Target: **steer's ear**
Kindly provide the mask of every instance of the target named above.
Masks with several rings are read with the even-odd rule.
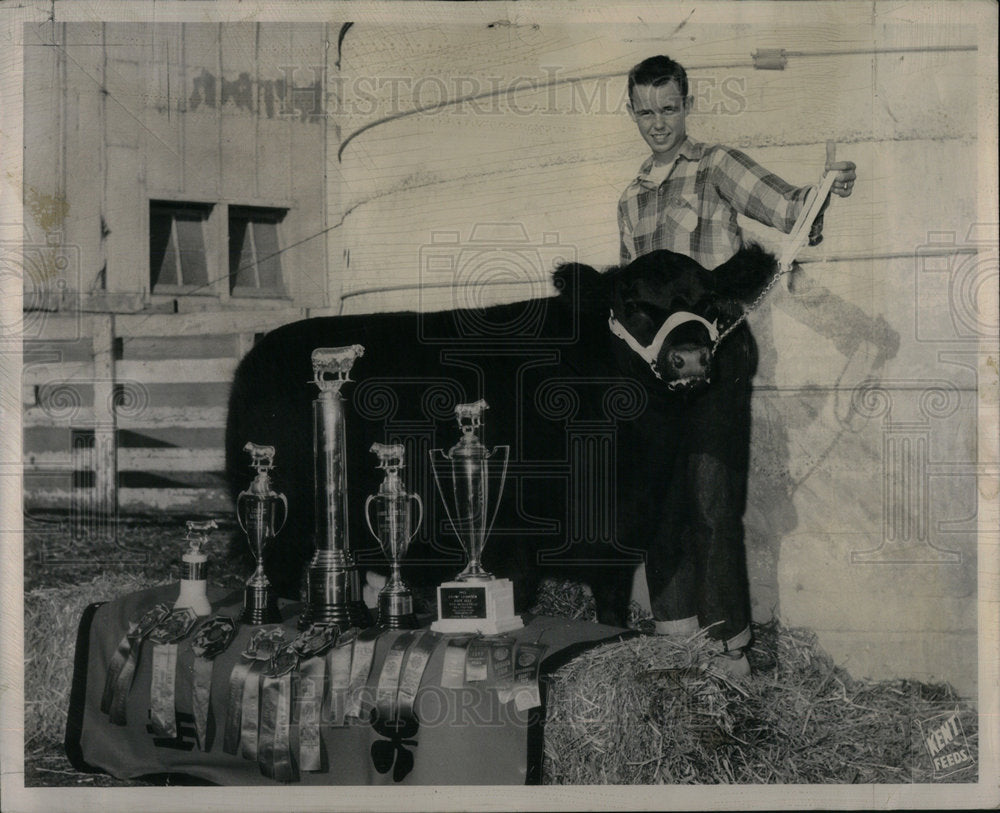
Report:
[[[712,271],[709,276],[715,293],[727,298],[746,302],[751,300],[760,292],[777,270],[778,266],[776,258],[756,243],[748,243],[743,246],[732,258]]]
[[[578,263],[563,263],[557,266],[553,274],[553,283],[559,294],[560,299],[567,303],[579,303],[580,310],[589,311],[597,310],[604,311],[609,307],[611,286],[608,275],[602,274],[592,267]]]

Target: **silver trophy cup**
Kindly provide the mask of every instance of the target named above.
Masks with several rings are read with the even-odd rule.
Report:
[[[489,452],[477,434],[482,426],[482,413],[489,407],[485,400],[456,405],[456,418],[463,436],[446,454],[440,449],[430,449],[432,472],[449,521],[467,556],[467,565],[455,579],[438,587],[438,619],[431,628],[443,632],[478,632],[484,634],[496,634],[521,627],[523,623],[513,610],[513,585],[508,579],[497,579],[482,567],[482,555],[498,509],[506,478],[509,446],[498,446]],[[495,496],[491,497],[490,483],[499,480]]]
[[[275,451],[274,446],[264,446],[249,442],[243,448],[251,455],[251,467],[257,472],[249,488],[241,492],[237,499],[237,517],[239,525],[247,536],[250,549],[256,561],[256,569],[245,585],[244,606],[241,621],[253,625],[279,623],[281,618],[277,603],[264,569],[265,551],[283,526],[288,514],[288,504],[285,495],[273,490],[270,479]],[[281,521],[277,522],[279,505],[281,509]]]
[[[402,579],[400,569],[402,559],[422,520],[423,504],[418,494],[405,492],[399,472],[403,466],[405,451],[402,444],[387,445],[375,442],[370,449],[379,457],[378,467],[385,472],[385,478],[379,487],[378,493],[368,497],[365,504],[365,517],[369,530],[378,541],[391,567],[389,579],[378,595],[378,625],[388,629],[413,629],[419,626],[414,612],[412,592]],[[416,504],[417,520],[411,533],[411,503]],[[375,520],[373,525],[372,514],[373,507]]]

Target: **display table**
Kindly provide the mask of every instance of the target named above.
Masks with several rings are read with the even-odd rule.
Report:
[[[466,670],[456,685],[455,662],[458,636],[421,633],[382,632],[367,644],[372,653],[367,679],[362,673],[356,715],[347,714],[331,689],[331,671],[319,672],[323,703],[303,712],[305,660],[289,673],[292,689],[280,695],[263,679],[258,703],[243,706],[259,714],[259,743],[248,737],[234,749],[231,733],[246,728],[246,720],[232,720],[233,670],[248,662],[244,654],[257,627],[240,625],[228,646],[212,660],[210,677],[204,662],[197,664],[192,644],[201,620],[175,646],[168,661],[173,668],[173,736],[163,736],[164,669],[153,679],[154,642],[148,638],[135,645],[134,675],[117,708],[117,724],[102,707],[107,674],[132,625],[155,604],[172,605],[179,591],[175,585],[153,588],[88,608],[80,624],[66,739],[67,754],[77,770],[104,771],[121,779],[170,776],[170,782],[230,785],[279,784],[269,774],[277,753],[286,755],[285,769],[276,774],[285,781],[303,785],[484,784],[520,784],[539,781],[544,705],[528,708],[530,692],[510,692],[511,682],[497,681],[491,658]],[[526,627],[506,636],[522,644],[541,644],[541,674],[549,673],[589,646],[631,635],[627,630],[561,618],[525,616]],[[408,675],[416,693],[405,725],[388,726],[371,712],[388,696],[394,700]],[[214,615],[239,619],[243,593],[208,589]],[[194,676],[199,669],[206,688],[208,709],[204,737],[196,736]],[[283,634],[285,643],[296,639],[299,604],[284,603],[282,624],[268,627],[272,635]],[[420,640],[426,662],[421,673],[407,669]],[[274,713],[274,697],[285,699],[286,718]],[[479,639],[478,655],[488,639]],[[270,703],[262,696],[269,685]]]

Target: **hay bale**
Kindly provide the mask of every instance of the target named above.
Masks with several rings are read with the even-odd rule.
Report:
[[[601,646],[581,655],[554,674],[549,690],[543,768],[546,784],[643,784],[692,782],[713,766],[716,745],[732,738],[734,719],[732,706],[743,692],[712,664],[713,649],[704,634],[682,640],[666,636],[649,636]]]
[[[529,609],[533,614],[563,617],[586,621],[596,621],[596,603],[589,587],[583,583],[572,579],[549,577],[544,577],[539,581],[535,605]]]
[[[542,781],[550,784],[827,783],[977,782],[975,766],[947,775],[935,771],[921,738],[921,726],[943,713],[957,712],[976,765],[978,761],[977,713],[973,705],[960,700],[948,686],[930,686],[912,681],[858,681],[836,666],[818,646],[812,632],[771,625],[755,626],[755,645],[749,656],[756,674],[740,682],[732,682],[712,665],[714,649],[701,634],[682,641],[665,636],[648,636],[598,647],[576,658],[553,675],[549,685]]]
[[[24,594],[25,701],[25,752],[41,750],[63,742],[70,693],[77,629],[83,610],[91,603],[108,600],[162,583],[135,574],[120,573],[101,575],[76,586],[37,588]]]

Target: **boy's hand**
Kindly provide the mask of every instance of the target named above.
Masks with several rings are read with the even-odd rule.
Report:
[[[847,161],[840,161],[838,162],[827,162],[825,169],[826,172],[835,172],[836,176],[831,191],[838,196],[846,198],[852,194],[854,183],[856,179],[856,166],[853,162]]]

